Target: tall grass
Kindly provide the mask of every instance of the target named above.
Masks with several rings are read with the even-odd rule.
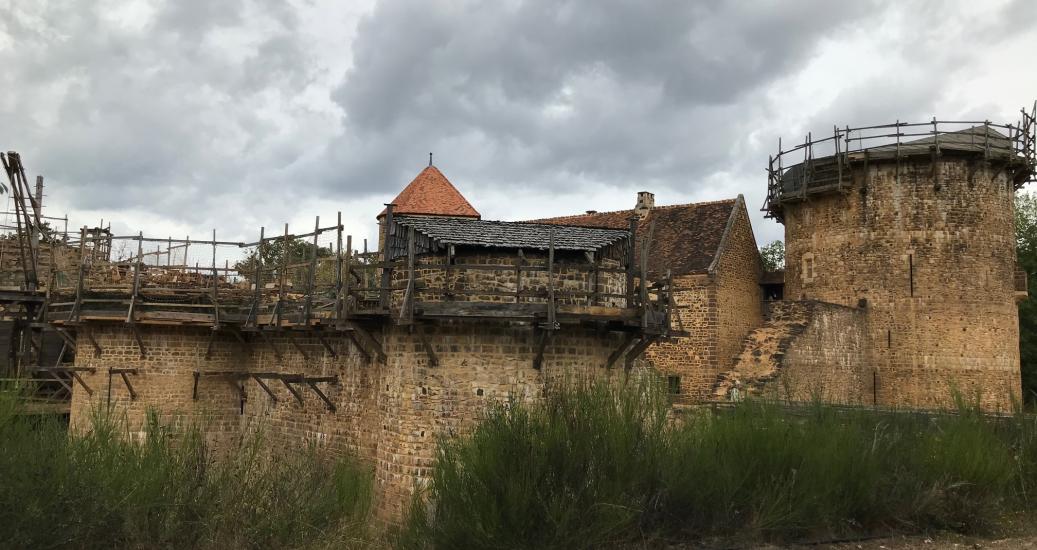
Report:
[[[1037,503],[1037,425],[1031,416],[991,420],[965,404],[952,416],[841,410],[818,405],[794,414],[771,404],[747,402],[724,414],[695,414],[669,423],[668,406],[660,386],[642,382],[619,388],[603,382],[549,393],[541,405],[498,405],[467,438],[441,441],[433,477],[396,541],[400,547],[477,548],[590,548],[620,542],[658,538],[700,539],[719,536],[763,540],[809,539],[942,528],[964,531],[982,530],[1009,509],[1031,508]]]
[[[4,532],[2,546],[17,548],[305,548],[357,546],[369,536],[365,527],[371,492],[371,475],[351,460],[331,460],[308,448],[271,455],[259,435],[246,437],[230,451],[216,456],[206,445],[200,430],[194,427],[176,435],[163,428],[152,414],[141,443],[128,440],[125,421],[99,412],[94,415],[91,431],[79,436],[70,436],[61,421],[18,415],[17,400],[10,392],[0,392],[0,532]]]

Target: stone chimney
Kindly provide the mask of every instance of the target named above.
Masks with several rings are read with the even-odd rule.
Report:
[[[636,205],[634,209],[635,213],[642,219],[645,218],[654,206],[654,194],[647,191],[638,192]]]

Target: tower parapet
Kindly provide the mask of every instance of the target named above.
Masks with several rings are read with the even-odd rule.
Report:
[[[1035,158],[1035,107],[1016,124],[981,122],[941,122],[835,129],[833,136],[807,142],[770,158],[766,213],[785,224],[786,246],[785,297],[794,300],[815,300],[865,309],[872,370],[871,393],[876,404],[929,407],[949,404],[955,392],[980,400],[987,409],[1007,408],[1020,391],[1013,193],[1037,173]]]

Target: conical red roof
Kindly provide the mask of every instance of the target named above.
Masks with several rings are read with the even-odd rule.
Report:
[[[393,201],[394,207],[394,214],[429,215],[481,218],[481,216],[440,171],[434,166],[430,165],[415,177],[399,194]],[[378,217],[383,217],[387,213],[383,210]]]

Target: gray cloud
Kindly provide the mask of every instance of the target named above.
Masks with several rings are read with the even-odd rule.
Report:
[[[516,219],[629,205],[635,189],[651,189],[664,204],[745,194],[752,207],[761,205],[765,183],[762,170],[780,135],[793,140],[809,131],[828,132],[834,124],[868,124],[933,116],[998,116],[1012,111],[1037,85],[996,64],[1021,43],[1036,47],[1033,1],[1017,0],[976,8],[970,4],[799,1],[700,3],[671,0],[649,3],[619,0],[435,1],[382,0],[360,17],[356,8],[318,0],[238,0],[219,2],[169,0],[137,11],[132,3],[110,8],[82,2],[10,3],[0,24],[0,124],[5,148],[19,150],[31,170],[46,174],[55,202],[76,212],[102,213],[203,234],[215,226],[223,234],[253,235],[255,226],[308,215],[301,208],[324,209],[322,216],[349,204],[349,216],[369,222],[379,207],[421,169],[430,149],[445,172],[487,216]],[[759,240],[779,237],[780,228],[756,218]],[[996,89],[964,85],[982,73],[996,77]]]

